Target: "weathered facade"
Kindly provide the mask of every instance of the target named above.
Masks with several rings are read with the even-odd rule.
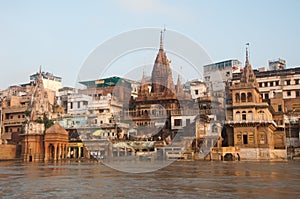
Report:
[[[62,158],[66,158],[68,139],[68,133],[57,123],[45,131],[46,122],[51,118],[52,110],[50,103],[48,99],[48,92],[44,89],[41,71],[31,99],[30,105],[26,111],[26,118],[25,122],[24,131],[21,135],[23,137],[22,142],[22,157],[24,161],[31,161],[35,162],[47,160],[58,160]]]
[[[248,59],[248,50],[246,53],[246,58],[245,67],[239,82],[232,82],[232,85],[227,88],[228,93],[227,94],[226,130],[226,134],[224,137],[224,145],[237,147],[240,151],[239,155],[241,159],[254,160],[261,160],[284,159],[286,158],[285,140],[285,131],[277,131],[277,124],[273,121],[273,117],[268,103],[263,102],[258,88],[258,83]]]
[[[172,74],[172,70],[168,59],[166,53],[163,48],[162,34],[161,32],[160,47],[154,63],[151,78],[151,82],[147,82],[144,73],[141,81],[141,85],[139,90],[138,95],[134,100],[132,97],[129,107],[129,111],[124,111],[124,120],[131,122],[138,130],[139,136],[145,135],[150,136],[156,134],[163,139],[170,135],[172,136],[172,122],[174,128],[174,121],[172,121],[172,113],[176,113],[177,116],[184,108],[183,106],[188,106],[194,103],[193,102],[190,94],[184,91],[179,76],[178,79],[177,85],[174,84]]]

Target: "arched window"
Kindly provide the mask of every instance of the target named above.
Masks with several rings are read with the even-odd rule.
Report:
[[[253,112],[252,111],[248,111],[248,120],[251,121],[253,120]]]
[[[239,121],[241,120],[240,112],[238,110],[236,113],[236,120]]]
[[[246,95],[247,94],[243,93],[241,95],[241,100],[242,102],[246,102]]]
[[[252,102],[253,101],[252,97],[252,93],[250,92],[248,92],[247,95],[247,100],[248,102]]]
[[[265,119],[264,115],[264,111],[259,111],[258,116],[259,116],[259,120],[264,120]]]
[[[246,120],[246,111],[243,111],[242,114],[242,120]]]
[[[239,93],[236,93],[235,96],[235,100],[238,104],[240,101],[240,97]]]

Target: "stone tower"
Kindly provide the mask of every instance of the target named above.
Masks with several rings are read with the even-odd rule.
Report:
[[[45,128],[43,121],[44,117],[49,117],[50,109],[47,92],[44,88],[43,84],[41,70],[32,94],[30,109],[27,111],[31,113],[27,117],[27,122],[25,126],[25,131],[23,135],[22,154],[24,161],[40,161],[44,160],[44,141],[43,143]]]
[[[229,91],[231,100],[231,104],[227,104],[226,121],[226,136],[225,138],[227,146],[234,146],[240,149],[240,155],[241,159],[263,159],[267,160],[272,159],[276,156],[276,152],[274,150],[274,134],[277,127],[276,123],[272,120],[272,115],[269,109],[269,105],[267,102],[263,102],[258,89],[258,84],[250,63],[249,62],[248,49],[246,49],[246,57],[245,66],[239,82],[233,82]]]
[[[175,93],[175,88],[172,76],[172,71],[170,65],[170,61],[169,61],[163,48],[163,32],[161,32],[160,39],[160,46],[159,51],[156,57],[152,72],[152,86],[151,93],[161,93],[168,94]]]

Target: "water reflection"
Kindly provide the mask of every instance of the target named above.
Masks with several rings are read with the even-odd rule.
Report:
[[[300,162],[295,161],[270,163],[271,162],[176,162],[163,169],[153,172],[138,174],[117,171],[96,162],[84,162],[62,161],[63,162],[33,163],[11,162],[0,162],[0,197],[5,198],[147,198],[226,198],[287,198],[299,196],[300,180]]]

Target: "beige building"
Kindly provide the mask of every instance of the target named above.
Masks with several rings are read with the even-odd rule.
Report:
[[[234,146],[240,151],[239,155],[241,159],[254,160],[286,159],[285,132],[283,131],[277,131],[278,126],[274,121],[268,102],[263,102],[259,90],[259,85],[248,59],[248,50],[246,53],[246,61],[244,70],[240,77],[240,81],[233,81],[231,85],[227,87],[227,94],[226,131],[223,143],[227,146]]]

